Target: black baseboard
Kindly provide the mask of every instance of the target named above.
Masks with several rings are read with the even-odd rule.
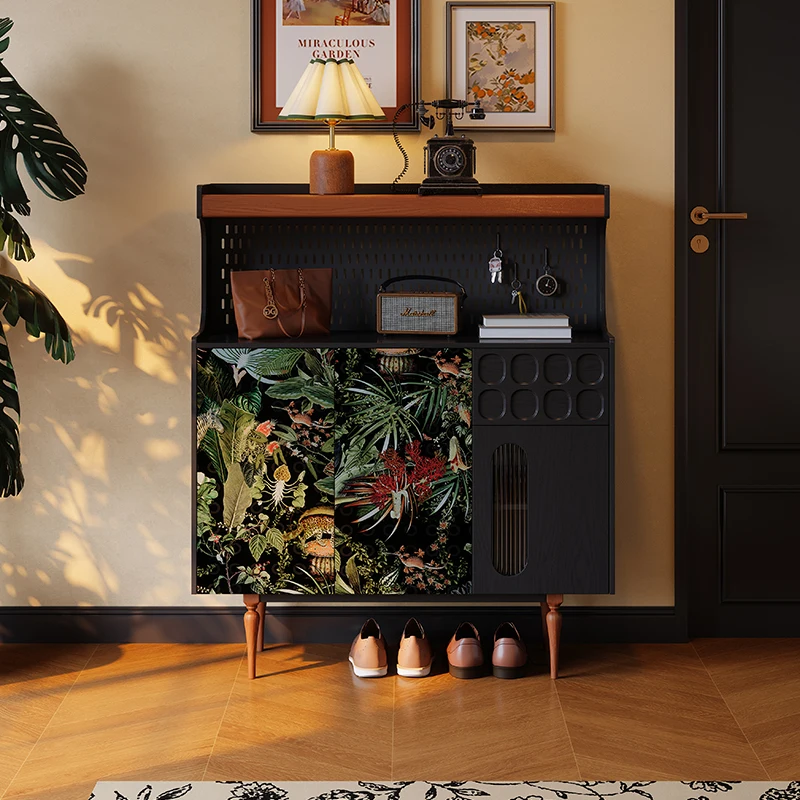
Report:
[[[205,608],[187,607],[92,607],[6,607],[0,609],[0,643],[226,643],[243,642],[242,607]],[[398,639],[406,620],[417,615],[435,643],[446,641],[460,621],[467,619],[473,622],[488,640],[501,621],[511,620],[516,622],[524,638],[532,640],[542,635],[539,606],[466,608],[398,607],[313,607],[307,606],[269,609],[265,637],[268,642],[333,643],[350,641],[367,617],[376,616],[390,642]],[[685,628],[673,607],[565,607],[563,611],[563,638],[565,642],[686,642]]]

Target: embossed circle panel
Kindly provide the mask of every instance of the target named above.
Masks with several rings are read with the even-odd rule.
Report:
[[[478,399],[478,412],[485,420],[497,420],[505,417],[506,407],[505,395],[500,391],[495,389],[491,389],[480,392]]]
[[[604,377],[604,363],[602,359],[599,355],[592,353],[588,353],[579,357],[576,366],[576,373],[580,382],[587,385],[595,385],[601,382]]]
[[[526,389],[521,389],[516,391],[511,395],[510,404],[510,409],[512,416],[519,420],[524,421],[529,420],[534,418],[538,412],[538,400],[537,396],[533,391]]]
[[[595,390],[583,390],[577,395],[576,402],[576,412],[581,419],[588,420],[596,420],[602,418],[604,411],[604,399],[602,394]]]
[[[552,420],[562,420],[568,418],[571,412],[571,399],[568,393],[563,390],[552,390],[546,393],[543,403],[543,409],[546,416]]]
[[[520,385],[527,385],[535,383],[538,377],[538,362],[535,356],[529,353],[522,353],[515,356],[511,362],[511,376],[513,381]]]
[[[481,356],[478,365],[478,377],[481,382],[488,385],[496,385],[501,383],[505,380],[506,374],[506,361],[504,357],[495,353],[491,353]]]
[[[571,377],[572,371],[572,365],[569,357],[562,353],[558,354],[553,354],[547,357],[544,362],[544,377],[547,382],[551,384],[558,385],[568,382]]]

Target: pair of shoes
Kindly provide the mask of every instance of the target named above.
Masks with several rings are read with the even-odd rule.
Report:
[[[467,679],[481,677],[484,673],[484,656],[479,634],[474,625],[465,621],[457,629],[448,646],[447,651],[450,674],[456,678]],[[528,653],[517,629],[513,623],[505,622],[500,625],[495,633],[492,660],[492,672],[495,677],[505,679],[518,678],[524,676]]]
[[[388,661],[385,639],[375,619],[369,619],[354,640],[350,650],[349,659],[355,675],[362,678],[385,677],[388,671]],[[397,661],[397,674],[404,677],[424,677],[430,674],[433,657],[431,646],[420,623],[412,617],[406,624],[400,642]]]

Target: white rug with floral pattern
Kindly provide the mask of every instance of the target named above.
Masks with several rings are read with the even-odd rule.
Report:
[[[353,782],[143,782],[101,781],[96,786],[89,800],[176,800],[184,797],[188,800],[473,800],[478,797],[493,800],[645,800],[800,800],[800,782],[777,782],[698,781],[664,782],[533,781],[517,782],[450,781],[436,782],[419,781]]]

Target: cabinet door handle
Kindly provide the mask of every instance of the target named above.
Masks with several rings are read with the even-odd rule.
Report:
[[[702,206],[698,206],[691,210],[690,217],[692,222],[697,225],[702,225],[711,220],[747,220],[749,215],[745,212],[709,212],[708,209]]]

